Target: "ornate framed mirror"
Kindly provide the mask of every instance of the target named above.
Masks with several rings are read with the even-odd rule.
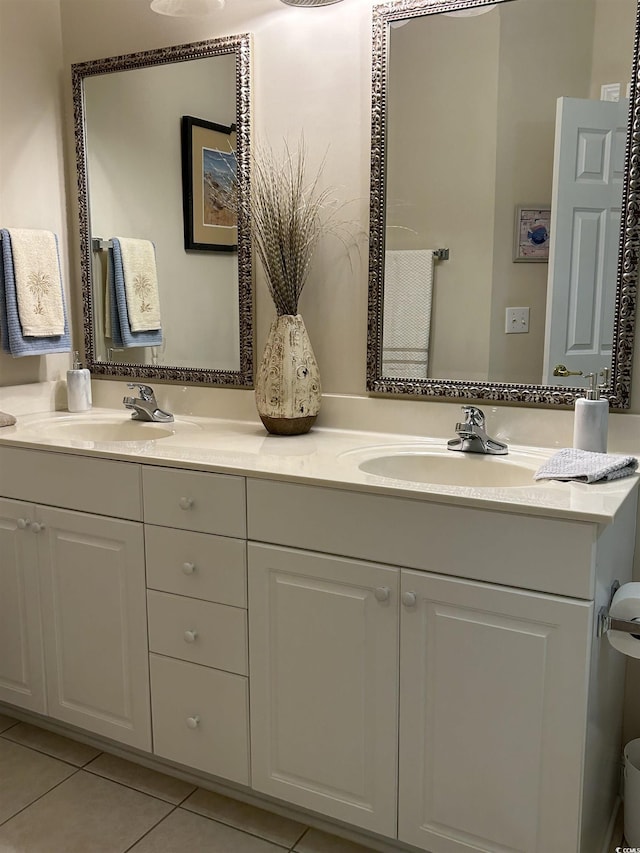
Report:
[[[72,66],[86,363],[93,375],[203,383],[252,388],[254,365],[251,245],[243,200],[249,192],[250,132],[250,35],[243,34],[81,63]],[[149,338],[113,332],[111,318],[122,291],[114,291],[113,237],[120,247],[122,238],[154,244],[156,281],[162,332]],[[186,242],[187,218],[199,220],[198,242]]]
[[[640,93],[638,87],[638,6],[636,0],[401,0],[374,7],[367,388],[370,392],[509,401],[542,405],[570,405],[588,384],[579,377],[594,372],[604,384],[609,370],[609,400],[614,408],[629,408],[636,307],[639,242]]]

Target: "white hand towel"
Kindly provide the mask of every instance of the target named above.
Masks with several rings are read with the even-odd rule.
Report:
[[[590,483],[617,479],[631,475],[635,472],[639,462],[635,457],[613,454],[600,453],[569,448],[564,448],[559,451],[542,465],[535,475],[535,479],[575,480]]]
[[[158,284],[154,247],[151,241],[132,238],[119,237],[123,268],[128,319],[131,332],[158,330],[162,327],[159,301]]]
[[[29,337],[51,337],[64,335],[65,323],[62,296],[62,287],[57,246],[55,235],[49,231],[22,229],[8,229],[11,241],[19,319],[23,335]]]

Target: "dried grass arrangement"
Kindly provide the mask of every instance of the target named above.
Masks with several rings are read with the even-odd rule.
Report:
[[[297,314],[300,296],[307,280],[312,259],[320,238],[327,233],[337,233],[341,224],[336,216],[341,206],[336,204],[332,189],[320,189],[320,181],[324,165],[324,158],[314,177],[306,181],[307,159],[304,138],[301,138],[297,148],[293,152],[285,141],[283,157],[278,157],[270,146],[263,145],[258,147],[252,166],[250,201],[251,209],[251,233],[278,316]]]

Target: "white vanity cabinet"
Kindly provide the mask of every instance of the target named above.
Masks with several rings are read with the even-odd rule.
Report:
[[[148,467],[143,470],[143,486],[147,569],[150,666],[154,752],[162,757],[234,782],[249,784],[249,720],[246,575],[246,519],[244,478],[174,469]]]
[[[27,531],[27,523],[33,512],[33,506],[22,502],[0,499],[0,650],[0,700],[40,713],[45,713],[45,696],[42,630],[40,611],[40,590],[36,539]]]
[[[630,580],[636,506],[635,494],[626,502],[613,525],[533,517],[250,478],[248,485],[249,539],[249,570],[252,736],[252,784],[257,790],[435,853],[514,850],[535,853],[600,853],[618,791],[624,660],[595,635],[595,609],[606,602],[612,579]],[[353,558],[391,560],[395,567]],[[507,548],[519,540],[518,553]]]
[[[138,466],[35,451],[1,447],[0,452],[1,489],[5,495],[33,501],[2,500],[2,550],[0,554],[0,630],[3,640],[0,670],[0,699],[142,749],[151,749],[148,678],[143,531],[141,521],[95,514],[90,510],[115,516],[141,517]],[[89,512],[74,511],[81,507]]]

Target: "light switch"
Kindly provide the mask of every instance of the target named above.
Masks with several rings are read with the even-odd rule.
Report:
[[[529,307],[508,307],[506,310],[505,334],[523,333],[529,333]]]

